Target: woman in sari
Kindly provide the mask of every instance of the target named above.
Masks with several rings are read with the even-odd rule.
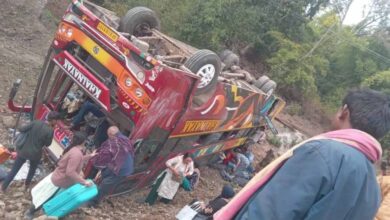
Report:
[[[193,178],[194,172],[194,163],[192,158],[188,152],[183,155],[179,155],[170,159],[165,163],[167,168],[157,179],[153,187],[146,200],[146,202],[152,205],[156,202],[157,197],[161,197],[161,201],[165,203],[169,203],[174,197],[181,184],[187,191],[191,191],[191,186],[190,179]]]

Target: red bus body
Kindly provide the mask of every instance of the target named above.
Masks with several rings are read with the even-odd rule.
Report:
[[[195,104],[197,98],[195,92],[199,77],[185,71],[167,66],[148,54],[143,53],[125,37],[105,23],[78,1],[74,1],[67,10],[57,30],[44,64],[35,93],[32,106],[21,109],[13,103],[13,92],[8,103],[10,110],[31,112],[34,119],[44,119],[49,111],[58,109],[69,88],[73,85],[77,85],[96,103],[102,108],[110,121],[130,131],[130,139],[137,143],[135,165],[136,172],[116,188],[113,194],[119,194],[148,185],[165,167],[165,161],[180,153],[189,152],[199,159],[217,152],[244,145],[249,136],[269,119],[273,119],[284,107],[285,102],[279,98],[256,91],[249,87],[218,82],[215,88],[201,104]],[[52,159],[56,160],[70,141],[71,131],[65,129],[60,121],[55,130],[54,141],[48,152]],[[210,136],[217,137],[210,141]]]

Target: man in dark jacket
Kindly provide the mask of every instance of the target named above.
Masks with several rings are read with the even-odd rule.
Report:
[[[53,137],[53,129],[56,123],[59,118],[59,113],[52,111],[47,116],[47,121],[45,122],[39,120],[35,120],[23,127],[19,129],[20,132],[24,132],[27,136],[25,141],[21,146],[16,149],[17,153],[17,156],[11,170],[2,184],[1,190],[5,192],[9,185],[24,163],[29,160],[30,165],[28,174],[25,183],[26,190],[28,189],[41,159],[43,147],[48,146],[51,144]]]

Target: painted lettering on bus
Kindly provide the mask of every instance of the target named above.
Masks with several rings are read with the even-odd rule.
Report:
[[[99,99],[99,98],[101,94],[102,90],[98,87],[92,82],[69,61],[68,61],[65,57],[63,66],[67,72],[92,94],[95,98]]]
[[[219,120],[200,120],[198,121],[186,121],[184,128],[182,129],[182,133],[190,133],[197,132],[210,131],[216,129],[219,124]]]

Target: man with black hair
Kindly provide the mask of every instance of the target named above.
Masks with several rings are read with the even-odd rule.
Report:
[[[347,93],[333,121],[333,131],[316,136],[295,146],[268,165],[255,176],[251,180],[228,205],[214,215],[214,219],[264,219],[283,220],[287,219],[324,220],[334,219],[355,220],[364,220],[373,219],[380,205],[381,197],[376,177],[376,170],[374,164],[380,160],[382,152],[380,144],[377,140],[381,139],[390,129],[390,101],[389,97],[377,91],[366,89],[361,89]]]
[[[26,133],[26,139],[22,145],[22,146],[16,148],[17,156],[11,170],[2,184],[1,190],[5,192],[9,185],[24,163],[28,160],[30,165],[27,177],[25,182],[25,186],[26,190],[28,189],[34,176],[41,159],[43,146],[44,147],[50,146],[53,138],[53,129],[57,122],[60,118],[60,113],[53,111],[48,113],[46,117],[46,121],[36,120],[33,121],[27,125],[19,129],[20,132]]]

